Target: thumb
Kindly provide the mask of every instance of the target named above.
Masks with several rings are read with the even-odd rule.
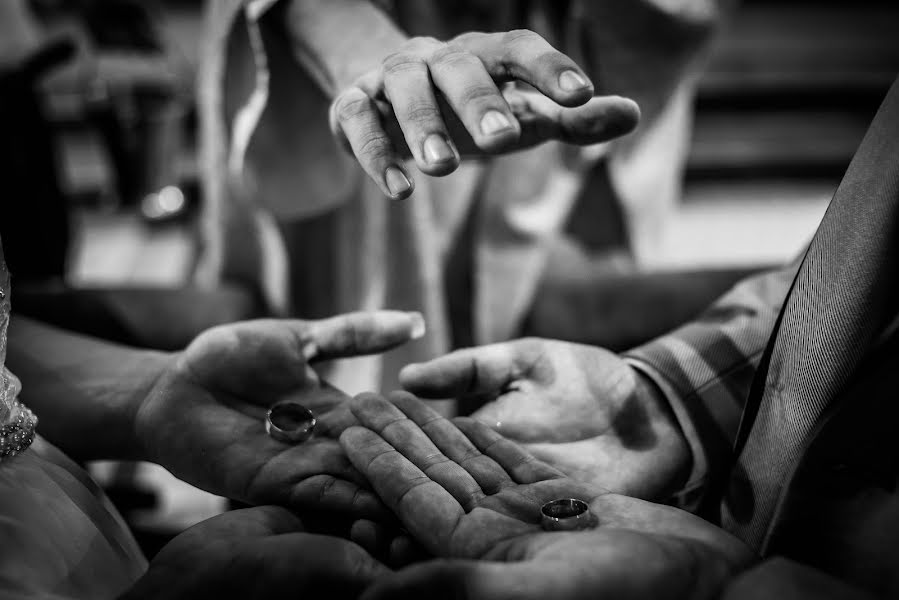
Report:
[[[197,381],[203,385],[245,396],[258,397],[262,403],[271,403],[272,396],[319,384],[318,379],[308,365],[309,360],[328,359],[381,352],[423,336],[426,329],[421,314],[396,311],[372,311],[351,313],[316,321],[265,319],[241,322],[212,328],[203,333],[185,350],[180,365]]]
[[[383,352],[413,340],[423,337],[426,331],[424,319],[420,313],[415,312],[385,311],[358,312],[339,315],[331,318],[303,323],[302,337],[305,343],[303,353],[307,360],[327,360]]]
[[[400,373],[400,383],[409,392],[425,398],[448,398],[464,396],[497,395],[517,377],[517,354],[513,345],[509,343],[501,343],[474,348],[459,350],[425,363],[407,365]]]
[[[476,600],[526,600],[530,598],[554,597],[551,591],[547,596],[545,586],[535,585],[542,575],[524,563],[506,563],[453,560],[435,560],[416,564],[381,578],[362,595],[362,600],[417,600],[424,598],[431,600]]]

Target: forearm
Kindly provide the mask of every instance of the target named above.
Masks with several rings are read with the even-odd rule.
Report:
[[[392,21],[387,15],[367,0],[289,0],[284,12],[287,30],[295,57],[318,82],[327,95],[332,96],[349,85],[362,74],[377,67],[383,58],[408,38]]]
[[[133,349],[66,332],[13,314],[9,331],[8,368],[22,380],[21,400],[39,416],[38,433],[74,457],[80,459],[140,459],[142,454],[134,434],[134,416],[140,403],[147,395],[171,359],[171,355],[159,352]]]

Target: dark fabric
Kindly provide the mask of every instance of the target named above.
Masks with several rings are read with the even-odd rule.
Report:
[[[899,597],[899,502],[899,438],[895,434],[899,413],[896,392],[899,388],[899,337],[894,333],[886,343],[878,346],[866,360],[847,387],[823,415],[777,507],[767,539],[766,554],[784,556],[884,597]]]
[[[899,249],[899,80],[889,92],[836,193],[803,261],[769,346],[770,362],[758,370],[740,430],[751,433],[738,439],[738,457],[722,501],[722,525],[764,553],[770,523],[783,489],[826,409],[845,386],[896,309]]]
[[[40,285],[17,285],[14,294],[15,313],[75,332],[131,346],[171,351],[184,349],[198,334],[211,327],[236,321],[266,316],[258,298],[244,288],[225,286],[210,290],[189,287],[176,289],[158,288],[73,289],[57,284]]]
[[[3,198],[0,204],[0,234],[3,240],[6,259],[10,271],[18,281],[38,281],[63,277],[70,237],[69,209],[58,179],[52,131],[42,105],[39,84],[46,72],[67,60],[75,50],[71,41],[60,39],[48,44],[26,58],[12,70],[0,72],[0,108],[3,136],[0,146],[0,179],[3,183]]]

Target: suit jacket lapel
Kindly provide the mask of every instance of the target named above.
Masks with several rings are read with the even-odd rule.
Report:
[[[899,287],[899,83],[899,79],[890,90],[843,179],[808,250],[786,302],[755,379],[736,447],[737,459],[722,501],[722,525],[760,549],[785,482],[822,415],[855,371],[895,308]]]

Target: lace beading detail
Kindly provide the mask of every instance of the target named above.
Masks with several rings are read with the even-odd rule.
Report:
[[[16,455],[28,448],[33,441],[38,418],[31,411],[18,400],[21,383],[5,366],[7,343],[7,333],[10,311],[10,279],[3,256],[2,247],[0,247],[0,462]]]

